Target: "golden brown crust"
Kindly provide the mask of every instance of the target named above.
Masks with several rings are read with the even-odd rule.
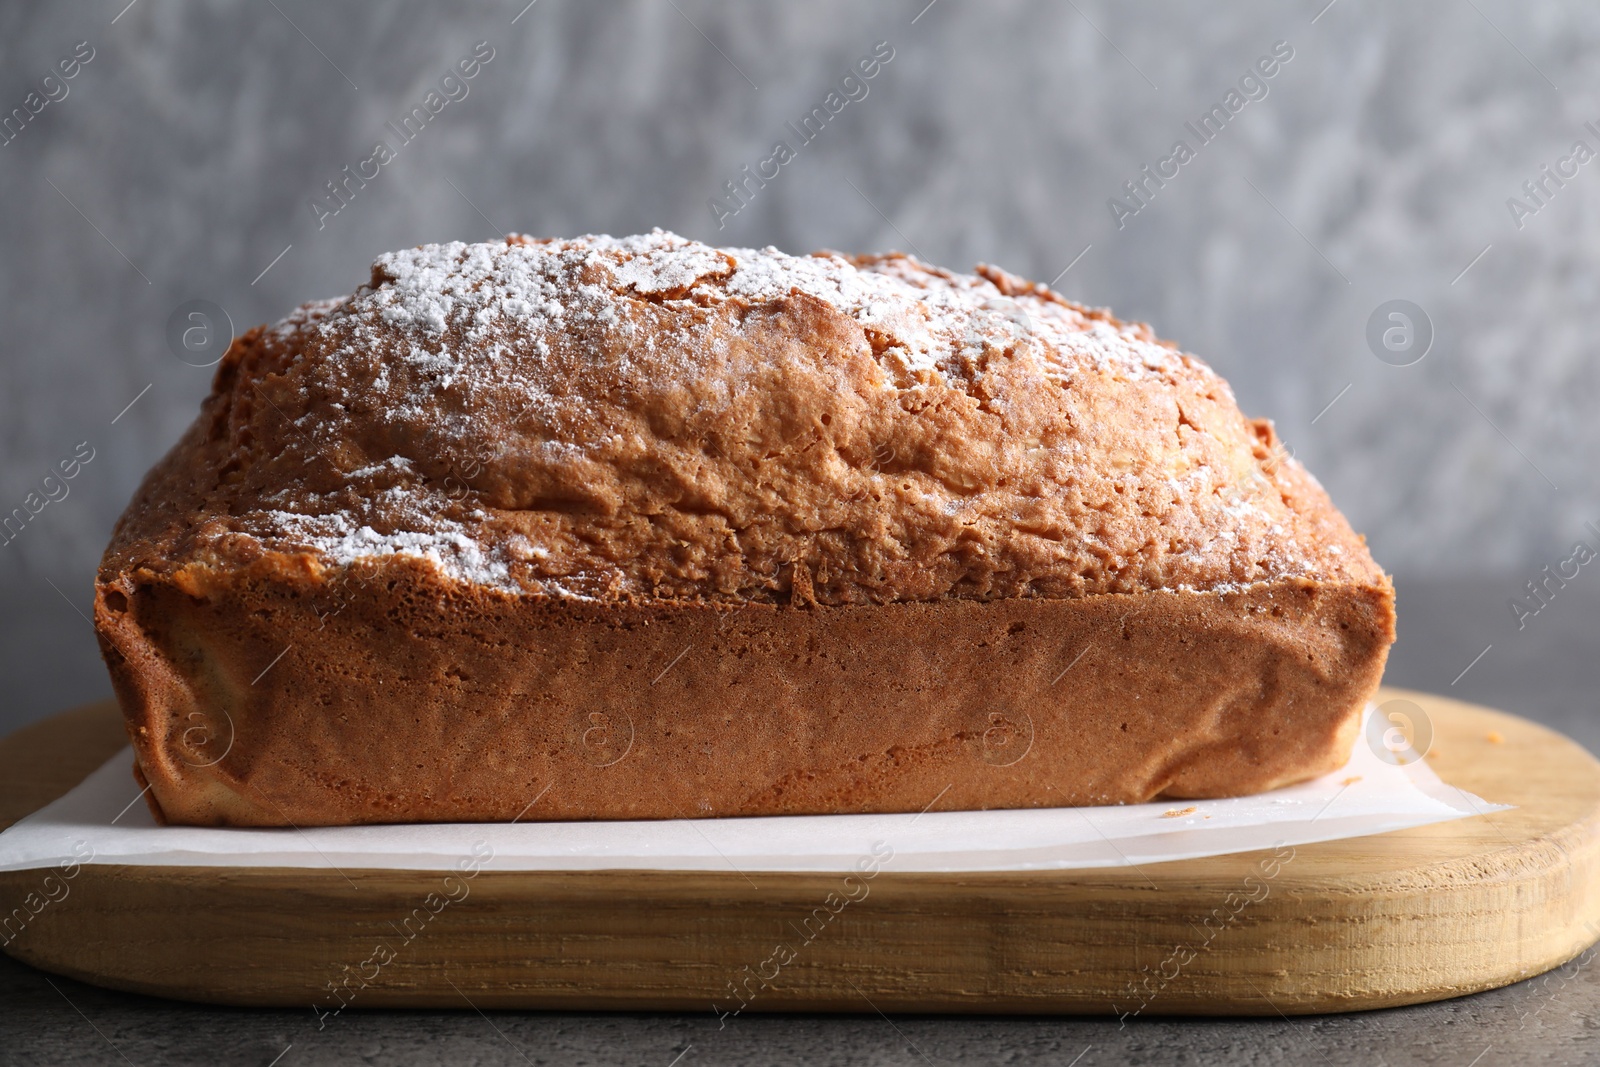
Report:
[[[1157,797],[1216,797],[1263,790],[1336,768],[1348,753],[1361,705],[1377,683],[1392,632],[1387,591],[1298,581],[1261,584],[1241,593],[1167,593],[857,606],[607,605],[442,586],[427,567],[399,559],[365,569],[337,589],[258,565],[223,591],[196,596],[163,582],[146,587],[124,613],[100,617],[143,770],[165,818],[178,823],[252,825],[515,819],[536,797],[538,819],[643,818],[921,810],[1138,802]]]
[[[1269,423],[1245,419],[1221,378],[1148,333],[989,267],[962,277],[900,257],[807,257],[711,248],[659,233],[637,238],[436,246],[380,258],[367,288],[236,340],[195,425],[149,476],[116,528],[101,571],[95,620],[156,806],[172,821],[261,825],[513,817],[546,784],[545,818],[918,809],[946,784],[942,807],[1022,806],[1237,794],[1300,779],[1339,763],[1393,636],[1392,586],[1320,488],[1277,443]],[[624,712],[635,744],[617,764],[597,770],[566,737],[572,723]],[[998,692],[1004,716],[1032,715],[1032,748],[1008,767],[980,757]],[[1068,699],[1042,683],[1087,644]]]

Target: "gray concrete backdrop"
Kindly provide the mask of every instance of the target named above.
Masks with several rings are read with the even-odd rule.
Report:
[[[302,300],[351,291],[376,253],[425,241],[666,228],[713,242],[807,250],[905,248],[955,268],[985,260],[1048,281],[1075,298],[1147,320],[1222,371],[1249,413],[1269,416],[1399,577],[1436,583],[1477,576],[1476,627],[1517,640],[1508,601],[1542,565],[1566,557],[1587,520],[1599,521],[1600,366],[1591,355],[1600,232],[1600,163],[1531,199],[1520,188],[1583,141],[1600,152],[1599,8],[1490,0],[1185,3],[1037,2],[721,3],[708,0],[514,0],[473,5],[105,2],[0,6],[0,116],[66,89],[0,147],[0,515],[23,503],[51,467],[86,441],[95,457],[0,553],[0,593],[10,611],[0,665],[9,688],[1,726],[104,691],[82,618],[96,558],[138,478],[190,420],[211,374],[175,359],[165,338],[170,313],[191,298],[220,304],[238,329],[279,317]],[[358,165],[480,40],[494,57],[338,214],[319,218],[311,203],[345,167]],[[1427,357],[1403,368],[1379,361],[1365,340],[1370,313],[1391,298],[1420,304],[1434,327]],[[808,145],[788,131],[880,40],[894,57]],[[1188,130],[1281,41],[1293,54],[1208,144]],[[783,138],[798,156],[722,225],[708,202]],[[1182,138],[1196,154],[1119,225],[1107,203]],[[82,41],[93,54],[70,81],[40,84]]]

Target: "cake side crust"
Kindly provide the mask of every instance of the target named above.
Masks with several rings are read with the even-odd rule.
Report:
[[[507,595],[442,581],[428,564],[398,557],[328,583],[303,564],[274,559],[243,573],[131,574],[100,584],[95,618],[153,807],[166,822],[201,825],[276,826],[421,821],[693,817],[1037,807],[1239,795],[1273,788],[1335,769],[1347,758],[1363,705],[1377,685],[1393,634],[1392,587],[1294,580],[1220,591],[835,607],[669,603],[614,605]]]

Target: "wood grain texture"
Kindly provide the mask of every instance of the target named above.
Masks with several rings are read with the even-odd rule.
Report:
[[[1516,810],[1366,838],[1297,847],[1289,860],[1268,851],[1111,870],[977,874],[879,874],[847,905],[841,875],[671,872],[483,873],[446,883],[447,872],[82,866],[64,898],[34,915],[5,950],[42,968],[115,988],[201,1001],[315,1007],[444,1006],[719,1010],[788,1010],[1206,1014],[1297,1014],[1383,1007],[1446,998],[1518,981],[1567,961],[1600,935],[1600,765],[1576,743],[1515,716],[1427,695],[1387,690],[1423,706],[1435,730],[1432,764],[1448,782]],[[0,817],[8,822],[68,789],[121,743],[114,708],[98,705],[56,717],[0,743]],[[44,871],[0,873],[0,905],[8,913],[40,885]]]

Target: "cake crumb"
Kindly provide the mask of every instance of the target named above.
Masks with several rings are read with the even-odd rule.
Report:
[[[1354,775],[1346,778],[1341,781],[1340,786],[1347,787],[1362,780],[1363,776],[1359,775]]]
[[[1182,817],[1194,814],[1198,810],[1196,806],[1191,806],[1181,809],[1170,809],[1164,812],[1161,817],[1166,818],[1175,818]]]

